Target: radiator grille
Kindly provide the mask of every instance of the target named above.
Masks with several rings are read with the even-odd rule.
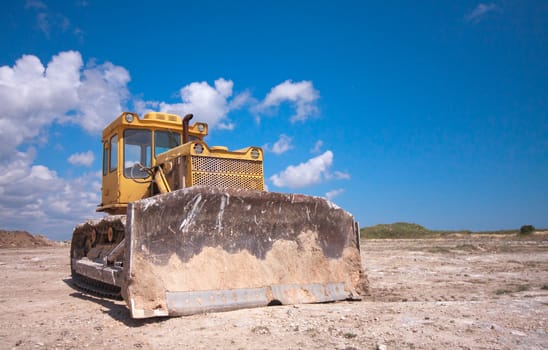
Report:
[[[257,161],[237,159],[230,159],[210,157],[191,156],[191,167],[192,185],[204,185],[227,188],[242,188],[259,190],[263,190],[263,169],[261,161]]]

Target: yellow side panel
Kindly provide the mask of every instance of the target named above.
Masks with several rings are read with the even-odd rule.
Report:
[[[102,194],[102,204],[105,205],[114,204],[118,203],[118,195],[119,191],[118,186],[118,176],[117,171],[113,171],[104,176],[103,175]]]
[[[136,200],[142,199],[150,196],[149,190],[150,186],[150,178],[144,179],[128,179],[120,175],[120,197],[119,202],[123,203],[127,203],[132,202]]]

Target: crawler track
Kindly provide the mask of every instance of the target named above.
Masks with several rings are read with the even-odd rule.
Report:
[[[91,220],[76,227],[73,233],[71,245],[71,261],[72,285],[77,289],[96,296],[119,300],[122,300],[121,293],[121,287],[94,279],[76,271],[73,265],[76,260],[85,258],[94,261],[105,261],[106,264],[107,257],[124,238],[125,228],[125,216],[121,215],[113,215],[97,220]],[[116,258],[115,262],[121,266],[123,255],[123,249],[120,256]]]
[[[100,297],[118,300],[123,300],[120,287],[101,282],[84,276],[73,271],[72,276],[72,283],[74,287],[84,292]]]

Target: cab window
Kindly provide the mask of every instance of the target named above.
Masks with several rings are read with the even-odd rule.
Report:
[[[109,157],[110,160],[109,165],[109,171],[111,172],[117,169],[118,159],[118,135],[113,135],[110,140]]]
[[[155,153],[154,151],[155,158],[159,154],[164,152],[172,148],[179,146],[181,142],[181,136],[179,133],[171,131],[155,131],[154,135],[155,139]]]
[[[149,168],[151,164],[152,133],[150,130],[132,129],[126,129],[124,132],[124,176],[128,178],[145,178],[150,175],[142,168]]]
[[[105,141],[103,144],[103,176],[106,176],[108,172],[108,145]]]

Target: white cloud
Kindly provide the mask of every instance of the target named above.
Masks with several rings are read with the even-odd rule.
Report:
[[[41,30],[45,37],[49,39],[53,31],[67,32],[71,25],[71,24],[69,19],[63,15],[58,13],[45,12],[41,12],[37,14],[37,27]]]
[[[162,102],[140,102],[141,107],[153,107],[158,106],[161,111],[178,114],[182,116],[191,113],[202,121],[206,122],[213,128],[227,129],[232,130],[235,125],[228,119],[228,113],[232,110],[239,108],[244,105],[249,97],[249,93],[238,94],[234,98],[230,99],[233,94],[233,81],[220,78],[214,81],[214,86],[209,85],[207,82],[194,82],[181,88],[180,93],[182,102],[173,104]]]
[[[42,165],[32,165],[36,153],[32,148],[25,152],[17,152],[9,163],[2,163],[6,170],[0,178],[0,192],[2,196],[0,203],[0,221],[4,229],[16,229],[27,230],[34,233],[47,233],[50,237],[58,239],[66,239],[70,237],[73,227],[78,223],[92,217],[97,217],[101,215],[95,213],[95,207],[100,201],[99,191],[100,185],[100,173],[87,174],[74,179],[61,179],[56,172]]]
[[[318,140],[315,144],[313,148],[311,149],[311,153],[315,154],[320,152],[323,145],[324,144],[322,140]]]
[[[45,67],[35,55],[25,55],[18,59],[13,67],[0,66],[0,138],[3,142],[3,146],[0,150],[0,160],[4,160],[21,144],[26,141],[35,140],[40,133],[54,122],[71,122],[79,125],[89,132],[98,132],[115,116],[122,111],[122,105],[129,95],[126,86],[130,79],[129,74],[125,69],[108,62],[101,65],[94,65],[84,68],[80,53],[75,51],[66,51],[54,56]]]
[[[281,172],[270,177],[270,179],[275,186],[279,187],[300,188],[320,183],[333,178],[340,180],[349,179],[351,175],[338,171],[331,173],[330,169],[333,163],[334,156],[332,151],[328,150],[322,154],[297,165],[291,165]]]
[[[263,148],[266,150],[276,154],[282,154],[293,148],[294,148],[292,144],[292,138],[284,134],[282,134],[278,140],[272,145],[272,147],[268,144],[263,145]]]
[[[48,7],[41,1],[37,0],[27,0],[25,3],[25,9],[44,9]]]
[[[172,103],[161,101],[149,101],[136,99],[133,104],[137,112],[141,114],[151,111],[160,111],[177,114],[182,116],[191,113],[201,120],[208,123],[211,128],[225,129],[232,130],[235,126],[228,116],[230,112],[247,106],[254,113],[262,113],[274,108],[285,102],[293,104],[297,113],[290,118],[292,122],[306,120],[318,111],[316,104],[319,94],[310,81],[293,82],[288,80],[272,88],[269,93],[262,102],[256,100],[249,91],[244,91],[235,95],[233,91],[234,83],[230,80],[220,78],[215,80],[213,86],[206,81],[198,82],[193,82],[181,88],[179,94],[182,102]]]
[[[343,172],[339,171],[335,171],[333,175],[336,179],[342,180],[346,180],[351,178],[350,174]]]
[[[71,21],[64,14],[50,10],[44,2],[37,0],[26,0],[24,8],[27,10],[34,12],[36,15],[36,26],[44,35],[48,39],[50,39],[52,34],[57,33],[61,33],[72,32],[79,40],[83,40],[83,32],[79,28],[75,28],[71,25]]]
[[[471,12],[466,15],[465,16],[465,20],[468,22],[478,23],[489,13],[497,12],[501,12],[501,8],[497,5],[493,3],[487,4],[479,3]]]
[[[270,179],[276,187],[280,187],[299,188],[319,183],[329,175],[328,171],[332,164],[333,160],[333,154],[330,150],[316,157],[309,159],[308,161],[295,166],[291,165],[281,172],[270,177]]]
[[[230,101],[228,106],[229,110],[235,110],[241,108],[246,105],[251,103],[255,103],[255,99],[252,97],[250,92],[249,91],[245,91],[237,95]]]
[[[53,170],[43,165],[34,163],[36,152],[32,145],[44,143],[49,127],[56,122],[68,122],[76,124],[90,132],[99,132],[122,108],[122,104],[128,95],[126,86],[130,75],[124,68],[108,63],[84,66],[80,53],[72,51],[57,54],[45,65],[34,55],[24,55],[11,66],[0,66],[0,137],[2,144],[0,151],[0,166],[5,169],[0,178],[0,218],[3,228],[27,230],[36,233],[45,233],[54,238],[69,238],[74,225],[90,217],[96,217],[95,208],[100,202],[100,174],[94,173],[71,179],[62,178]],[[93,161],[93,152],[72,155],[69,159],[72,164],[90,165]]]
[[[291,117],[291,122],[304,121],[318,112],[318,108],[316,104],[319,97],[319,93],[313,86],[311,81],[292,82],[291,80],[287,80],[282,83],[272,88],[259,107],[259,111],[263,111],[273,107],[275,108],[285,102],[292,103],[297,112]]]
[[[68,158],[68,162],[74,165],[76,165],[91,166],[95,158],[93,153],[92,151],[88,151],[84,153],[77,153],[73,154]]]
[[[160,103],[156,101],[145,101],[140,98],[136,98],[133,102],[133,108],[132,110],[141,116],[149,112],[154,111],[159,111],[159,107]]]
[[[36,56],[25,55],[20,58],[13,67],[4,66],[0,67],[0,137],[3,141],[4,145],[0,151],[0,159],[9,154],[20,144],[24,141],[36,137],[42,128],[52,123],[59,114],[70,109],[77,104],[77,95],[75,91],[79,81],[78,71],[82,64],[80,54],[73,52],[64,52],[53,57],[46,69]]]
[[[76,116],[69,119],[73,122],[79,124],[86,130],[93,133],[99,133],[112,119],[120,114],[124,109],[124,105],[130,96],[127,86],[130,80],[129,72],[124,67],[113,65],[110,61],[103,64],[90,67],[82,71],[82,79],[77,91],[78,95],[78,112]]]
[[[330,200],[331,200],[337,196],[344,192],[344,189],[336,189],[334,190],[328,191],[325,195],[326,198]]]

